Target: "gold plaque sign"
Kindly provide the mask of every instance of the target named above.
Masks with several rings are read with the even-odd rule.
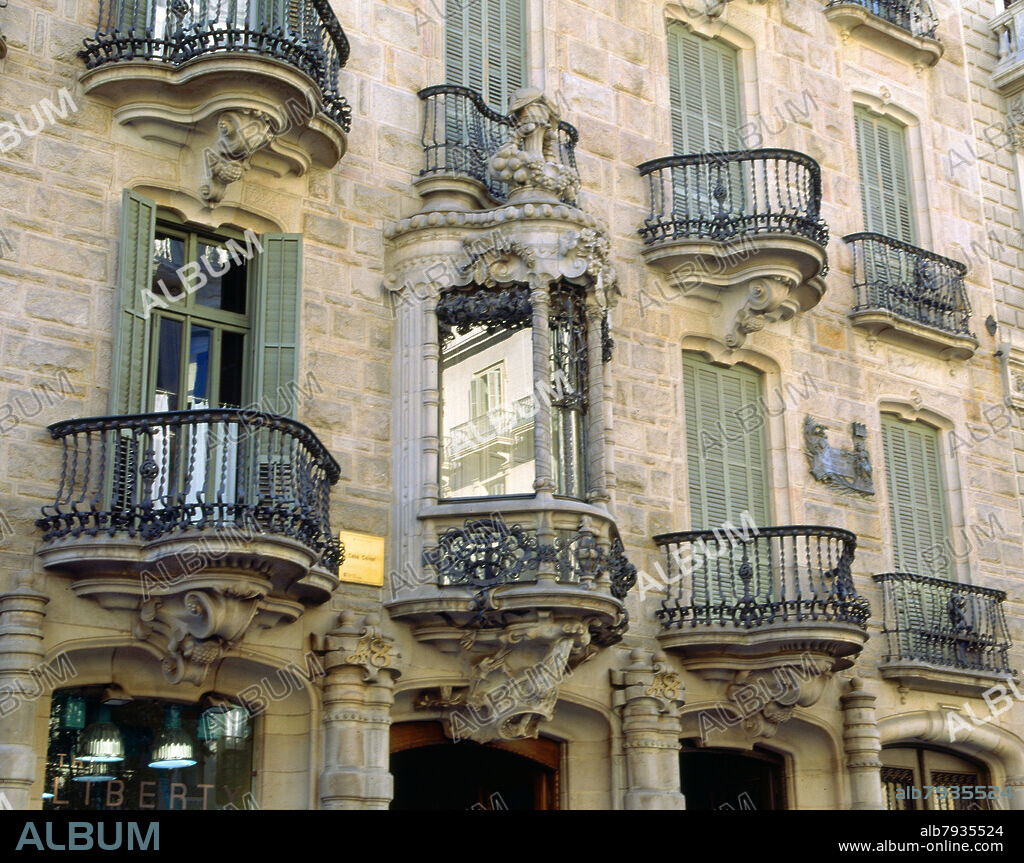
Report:
[[[355,532],[341,531],[339,537],[345,548],[345,559],[339,570],[339,578],[343,581],[379,586],[383,586],[384,570],[385,542],[383,537]]]

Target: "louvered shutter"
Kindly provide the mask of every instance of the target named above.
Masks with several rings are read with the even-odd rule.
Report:
[[[136,37],[142,37],[151,25],[150,20],[152,0],[115,0],[116,16],[112,26],[124,34],[133,32]],[[161,38],[163,33],[153,34]]]
[[[263,251],[257,258],[259,286],[255,346],[255,395],[261,410],[294,416],[298,375],[298,352],[302,239],[300,234],[265,234],[260,237]]]
[[[154,202],[133,191],[125,190],[122,196],[118,299],[119,307],[113,354],[113,378],[109,403],[111,415],[128,415],[149,410],[147,391],[149,360],[150,323],[146,316],[146,295],[152,288],[156,206]]]
[[[953,576],[946,564],[949,540],[947,508],[939,458],[939,438],[936,430],[920,422],[909,423],[883,414],[882,427],[887,473],[887,482],[894,549],[895,570],[933,577],[949,579]],[[932,553],[926,557],[925,552],[930,549]]]
[[[448,0],[446,7],[445,51],[446,83],[469,87],[481,94],[489,106],[500,113],[507,113],[510,94],[524,86],[526,74],[525,0]]]
[[[766,449],[762,423],[758,428],[751,417],[751,404],[761,411],[763,402],[759,375],[740,366],[727,369],[714,366],[697,357],[686,355],[683,362],[683,380],[689,492],[691,511],[691,529],[716,529],[728,522],[740,529],[744,525],[743,512],[760,527],[769,523]],[[703,578],[716,568],[695,570],[694,604],[733,602],[739,599],[739,585],[726,582],[705,583],[696,577],[698,573]],[[754,561],[756,576],[753,588],[758,595],[766,597],[771,593],[772,578],[770,562],[766,560]],[[738,545],[732,552],[736,557],[732,571],[737,572],[742,551]],[[721,571],[730,570],[723,560]]]
[[[730,47],[694,34],[681,25],[673,24],[668,31],[669,86],[674,150],[680,155],[728,150],[738,147],[738,128],[740,124],[739,80],[737,54]]]
[[[872,116],[862,109],[855,111],[855,125],[865,230],[881,234],[912,244],[916,242],[911,208],[909,172],[904,128],[889,120]]]

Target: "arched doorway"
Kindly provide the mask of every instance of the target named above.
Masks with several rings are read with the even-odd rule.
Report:
[[[757,746],[751,751],[742,751],[720,748],[699,747],[684,743],[680,753],[681,790],[685,797],[687,810],[740,809],[777,810],[786,809],[784,777],[784,759],[780,755]]]
[[[470,741],[453,742],[445,736],[441,724],[436,722],[409,722],[392,725],[390,771],[394,778],[394,796],[390,808],[394,810],[445,810],[474,809],[545,810],[558,808],[560,747],[556,742],[546,739],[506,741],[483,745]]]

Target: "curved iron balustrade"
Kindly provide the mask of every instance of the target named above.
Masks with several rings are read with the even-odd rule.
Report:
[[[863,7],[878,17],[916,36],[935,39],[938,19],[927,0],[829,0],[828,7],[843,5],[855,5]]]
[[[816,161],[802,153],[781,149],[763,149],[671,156],[646,162],[638,166],[638,172],[649,179],[650,213],[639,232],[647,245],[683,239],[709,239],[721,241],[746,235],[778,233],[805,237],[825,247],[828,241],[828,225],[820,218],[821,195],[821,170]]]
[[[1009,667],[1008,652],[1012,644],[1003,609],[1004,591],[908,573],[897,572],[874,575],[873,580],[883,586],[884,630],[888,639],[887,663],[902,660],[918,661],[952,668],[1006,675],[1015,674]]]
[[[854,287],[857,299],[852,311],[882,310],[914,322],[956,335],[971,335],[968,327],[971,310],[964,285],[967,268],[964,264],[877,233],[861,232],[848,235],[843,238],[852,248],[854,259]]]
[[[281,416],[243,409],[216,409],[98,417],[58,422],[48,427],[53,438],[62,442],[61,482],[53,504],[44,506],[36,525],[44,530],[44,541],[70,537],[125,534],[150,540],[181,530],[255,525],[261,532],[298,540],[319,553],[322,565],[334,571],[344,556],[329,523],[329,487],[339,479],[340,468],[313,432],[303,424]]]
[[[419,91],[418,96],[425,104],[422,141],[426,163],[419,175],[449,174],[469,177],[482,183],[493,198],[500,201],[507,199],[509,184],[493,180],[488,174],[486,167],[489,157],[510,138],[515,119],[492,110],[479,93],[469,88],[455,85],[435,85]],[[559,160],[576,171],[575,146],[578,141],[578,131],[569,123],[561,120],[558,127]]]
[[[100,0],[99,23],[95,37],[86,38],[80,55],[89,70],[111,62],[156,61],[179,65],[201,55],[217,52],[253,53],[285,62],[310,76],[318,86],[325,114],[348,133],[351,122],[351,108],[338,91],[338,76],[349,55],[349,43],[327,0],[180,0]]]
[[[653,537],[654,542],[665,549],[667,555],[668,595],[656,613],[665,629],[714,625],[742,629],[797,622],[845,622],[865,627],[870,611],[868,602],[857,594],[850,571],[857,541],[853,532],[823,526],[791,526],[756,528],[746,525],[741,531],[730,525],[719,529],[664,534]]]

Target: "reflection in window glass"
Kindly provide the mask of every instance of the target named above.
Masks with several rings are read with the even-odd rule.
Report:
[[[550,323],[551,339],[551,408],[553,471],[558,494],[582,499],[586,497],[587,486],[586,453],[587,446],[586,425],[588,398],[588,348],[584,293],[581,289],[563,286],[552,290]]]
[[[179,409],[179,383],[181,364],[182,325],[180,321],[166,318],[159,318],[159,342],[156,378],[155,411],[171,411]]]
[[[206,283],[197,289],[195,296],[197,304],[208,307],[241,314],[245,313],[246,262],[236,251],[233,258],[228,249],[199,241],[198,250],[200,265],[206,276]]]
[[[441,365],[442,420],[441,497],[468,497],[533,493],[534,480],[532,342],[530,328],[490,332],[485,324],[461,333],[452,333],[442,344]]]
[[[253,736],[252,721],[244,708],[225,704],[203,709],[196,705],[184,705],[153,699],[136,699],[120,705],[102,705],[100,687],[87,687],[54,692],[51,711],[43,804],[45,810],[215,809],[232,804],[242,809],[244,797],[251,793]]]

